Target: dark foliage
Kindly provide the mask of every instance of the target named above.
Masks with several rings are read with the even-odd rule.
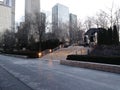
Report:
[[[94,37],[92,35],[90,38],[90,42],[94,42]]]
[[[110,46],[106,45],[98,45],[91,51],[90,55],[97,56],[120,56],[120,46],[118,45],[119,46],[113,45],[108,45]]]
[[[15,43],[15,39],[14,32],[7,30],[4,32],[3,39],[3,48],[5,51],[8,50],[12,51],[14,47]]]
[[[60,43],[58,39],[52,39],[42,42],[42,50],[48,49],[52,49],[55,48],[60,45]]]
[[[81,55],[68,55],[67,58],[67,60],[73,60],[78,61],[91,62],[99,63],[110,64],[120,65],[120,57],[113,57],[99,56],[95,56]]]
[[[38,57],[38,52],[32,51],[0,51],[3,53],[16,55],[20,55],[27,56],[29,58],[38,58],[39,56]]]
[[[39,51],[39,49],[40,47],[42,52],[43,51],[47,49],[52,49],[57,47],[61,44],[58,39],[49,39],[51,40],[47,40],[40,43],[42,44],[39,44],[39,42],[35,43],[35,42],[29,44],[28,49],[32,51]],[[40,46],[39,47],[39,45],[40,45]]]
[[[39,42],[37,43],[36,44],[33,40],[32,43],[29,44],[26,50],[24,50],[24,51],[20,49],[15,51],[12,51],[8,49],[8,50],[2,51],[0,52],[4,53],[18,55],[24,55],[30,58],[37,58],[38,57],[39,47]],[[61,44],[58,39],[52,39],[45,41],[41,43],[41,51],[43,51],[49,49],[53,49],[57,47]],[[21,47],[23,46],[19,47],[19,48],[23,48]],[[31,40],[32,40],[32,39],[31,38]],[[7,47],[6,48],[7,50]]]
[[[114,25],[113,28],[113,38],[112,36],[113,43],[114,45],[118,45],[119,43],[119,35],[116,25]]]
[[[98,37],[97,36],[98,40],[98,45],[108,44],[107,43],[107,30],[103,28],[99,28]]]
[[[111,26],[108,30],[107,30],[103,28],[99,28],[98,37],[97,36],[98,41],[98,45],[118,45],[119,43],[119,35],[116,25],[114,25],[112,30]]]
[[[107,42],[108,40],[108,45],[111,45],[113,43],[112,40],[112,30],[111,26],[108,30],[108,35],[107,40],[108,38]]]

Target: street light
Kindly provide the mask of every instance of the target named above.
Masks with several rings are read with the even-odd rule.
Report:
[[[49,51],[51,54],[52,50],[52,49],[50,49]]]
[[[39,52],[38,55],[39,58],[42,57],[42,52]]]
[[[52,59],[52,49],[49,49],[49,51],[51,54],[51,61]]]

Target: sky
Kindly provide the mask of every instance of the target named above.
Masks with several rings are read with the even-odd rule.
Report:
[[[120,0],[40,0],[41,10],[42,11],[51,13],[52,9],[53,6],[57,3],[59,3],[64,5],[68,7],[69,7],[70,14],[71,13],[75,14],[79,17],[77,18],[84,19],[88,16],[92,16],[96,15],[97,11],[98,13],[100,9],[101,10],[109,11],[112,6],[112,2],[113,4],[114,9],[120,8]],[[24,13],[25,0],[16,0],[16,22],[18,22],[23,21]]]

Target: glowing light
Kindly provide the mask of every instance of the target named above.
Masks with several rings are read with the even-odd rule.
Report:
[[[42,52],[39,52],[38,55],[39,58],[42,57]]]
[[[52,50],[52,49],[50,49],[49,51],[51,54]]]

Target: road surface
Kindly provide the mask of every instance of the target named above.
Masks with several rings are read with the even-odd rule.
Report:
[[[0,55],[0,90],[120,90],[120,74],[111,73],[107,72],[93,70],[80,68],[68,66],[60,65],[58,60],[56,61],[51,60],[35,59],[25,59],[12,57]]]

